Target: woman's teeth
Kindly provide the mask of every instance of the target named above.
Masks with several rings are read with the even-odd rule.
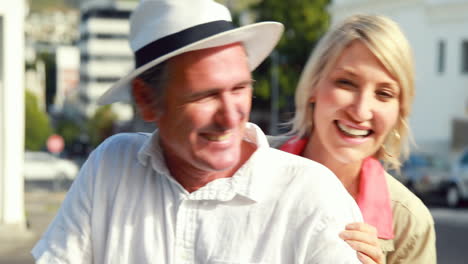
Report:
[[[228,134],[218,135],[207,135],[204,137],[210,141],[223,141],[227,139],[231,136],[231,133],[226,133]]]
[[[345,125],[340,123],[341,122],[336,122],[338,127],[340,130],[341,131],[350,136],[357,137],[364,137],[369,135],[371,131],[369,130],[364,130],[351,128]]]

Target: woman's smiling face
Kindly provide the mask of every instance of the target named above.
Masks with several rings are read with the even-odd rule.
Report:
[[[394,128],[399,116],[399,100],[400,88],[398,83],[368,48],[361,41],[355,41],[345,48],[335,64],[330,70],[318,83],[314,93],[310,99],[314,104],[314,125],[311,138],[312,150],[319,156],[333,159],[345,164],[359,161],[376,153],[385,140],[390,131]]]

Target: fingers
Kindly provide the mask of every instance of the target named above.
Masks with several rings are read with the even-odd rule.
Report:
[[[346,226],[346,230],[340,233],[340,237],[346,242],[354,249],[358,252],[358,256],[361,255],[360,259],[362,263],[384,263],[384,256],[379,244],[378,239],[377,232],[376,228],[368,224],[364,223],[353,223]]]
[[[371,258],[364,254],[360,252],[357,253],[358,259],[362,262],[360,263],[367,264],[372,264],[379,263],[375,261]]]
[[[364,223],[353,223],[346,226],[346,230],[340,233],[340,237],[345,240],[354,240],[362,242],[376,246],[378,245],[378,241],[377,232],[376,228],[368,224]]]
[[[358,241],[375,246],[379,245],[378,244],[378,240],[377,237],[371,234],[360,231],[342,231],[339,235],[343,240],[348,241],[346,240],[354,241]]]
[[[371,245],[357,241],[353,241],[347,240],[349,241],[346,241],[352,248],[358,252],[358,257],[361,255],[360,259],[362,263],[383,263],[384,257],[383,253],[380,247],[378,246]],[[368,260],[370,259],[371,261]]]
[[[377,236],[377,229],[373,226],[369,224],[361,222],[357,222],[349,224],[346,227],[345,226],[346,230],[351,230],[360,231],[372,234],[376,236]]]

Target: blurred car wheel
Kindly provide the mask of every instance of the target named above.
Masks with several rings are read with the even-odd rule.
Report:
[[[460,198],[460,193],[458,189],[455,185],[448,187],[448,189],[446,195],[446,202],[449,207],[454,208],[458,206],[460,202],[461,196]]]

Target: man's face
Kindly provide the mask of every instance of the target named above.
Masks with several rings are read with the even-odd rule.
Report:
[[[248,120],[251,106],[252,86],[252,79],[244,49],[239,43],[225,46],[189,52],[173,58],[169,63],[169,78],[166,88],[165,104],[162,111],[158,114],[157,121],[162,146],[164,150],[166,161],[170,170],[176,170],[189,177],[206,173],[224,171],[234,167],[242,161],[242,142],[244,135],[245,124]]]

